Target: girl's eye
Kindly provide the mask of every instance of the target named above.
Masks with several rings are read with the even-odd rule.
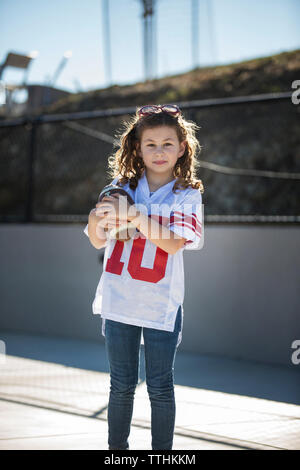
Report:
[[[163,144],[166,145],[173,145],[170,143],[165,143],[167,144]],[[146,146],[152,146],[155,144],[149,144]]]

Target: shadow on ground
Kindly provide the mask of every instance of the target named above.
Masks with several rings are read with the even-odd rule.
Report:
[[[285,366],[233,359],[217,356],[206,356],[180,351],[180,345],[176,355],[174,374],[175,384],[197,388],[282,402],[300,405],[300,366]],[[0,339],[5,342],[6,354],[36,360],[60,364],[71,367],[109,373],[109,367],[104,344],[99,342],[76,340],[68,338],[30,335],[1,331]],[[140,357],[140,380],[145,382],[145,372],[143,346],[142,345]]]

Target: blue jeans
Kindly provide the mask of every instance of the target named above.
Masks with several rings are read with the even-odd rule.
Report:
[[[152,448],[157,450],[172,449],[175,423],[175,409],[174,380],[173,375],[178,336],[181,329],[181,305],[179,307],[173,332],[136,326],[105,319],[105,343],[110,369],[110,391],[108,407],[108,441],[109,449],[129,449],[128,440],[132,418],[134,397],[135,391],[139,376],[139,361],[141,334],[143,328],[147,392],[150,398],[151,410],[151,424]]]

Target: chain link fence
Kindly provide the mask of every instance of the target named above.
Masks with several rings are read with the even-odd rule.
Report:
[[[200,127],[197,136],[202,147],[199,157],[200,165],[197,175],[203,182],[205,191],[203,197],[205,222],[264,223],[299,223],[300,175],[300,148],[299,117],[300,107],[292,104],[290,92],[273,94],[178,103],[187,119],[195,121]],[[18,118],[12,121],[0,121],[0,222],[86,222],[90,211],[94,207],[101,189],[111,180],[107,175],[108,157],[117,149],[113,146],[115,133],[137,108],[133,107],[68,114]]]

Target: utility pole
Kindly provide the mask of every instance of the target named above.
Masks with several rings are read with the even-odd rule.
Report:
[[[208,28],[210,40],[211,53],[212,63],[214,66],[217,62],[217,54],[216,41],[214,23],[214,14],[213,7],[214,9],[213,0],[208,0],[207,3],[207,8],[208,24]]]
[[[111,58],[111,54],[110,31],[110,27],[109,4],[109,0],[102,0],[102,6],[103,28],[103,36],[104,52],[105,68],[105,72],[107,85],[111,85],[112,81]]]
[[[192,56],[193,68],[195,68],[199,67],[199,0],[190,0],[192,1],[191,10],[191,19],[192,47]]]
[[[141,0],[142,2],[143,11],[142,18],[143,16],[144,40],[144,71],[145,81],[152,79],[156,74],[156,43],[155,39],[156,33],[153,20],[154,16],[154,9],[156,0]]]

